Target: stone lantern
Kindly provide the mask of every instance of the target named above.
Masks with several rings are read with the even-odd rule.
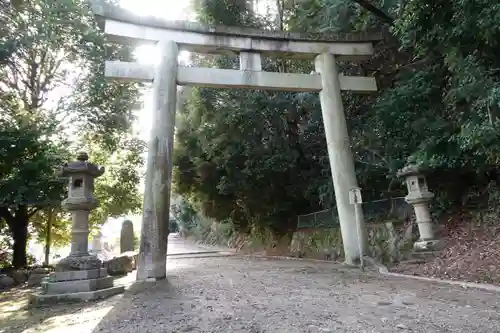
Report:
[[[71,248],[69,256],[59,261],[56,266],[56,272],[50,274],[49,280],[42,284],[42,293],[32,295],[32,302],[39,303],[50,301],[59,301],[68,299],[85,301],[110,296],[124,291],[123,286],[113,286],[113,278],[107,274],[107,269],[102,267],[102,261],[95,255],[89,253],[88,248],[89,226],[89,217],[90,211],[98,206],[98,202],[93,195],[94,187],[94,179],[104,174],[104,168],[88,162],[88,155],[82,152],[77,155],[77,161],[65,164],[62,168],[61,175],[68,178],[68,198],[62,202],[62,207],[71,213],[72,217]]]
[[[56,267],[59,270],[83,270],[101,268],[101,261],[95,256],[89,255],[88,250],[89,224],[88,226],[90,211],[98,206],[98,200],[93,196],[94,188],[94,179],[104,174],[104,168],[88,162],[88,155],[84,152],[80,152],[77,156],[77,161],[65,164],[62,168],[61,173],[62,177],[68,177],[68,198],[62,202],[62,207],[71,213],[72,217],[71,251],[69,256],[61,260]]]
[[[429,209],[429,202],[434,198],[434,194],[428,190],[427,183],[422,171],[416,163],[415,159],[410,157],[408,160],[408,164],[398,172],[397,176],[401,178],[405,178],[408,194],[405,198],[406,202],[410,204],[414,207],[415,214],[420,236],[418,240],[414,245],[414,250],[434,250],[439,248],[440,242],[436,238],[434,228]]]

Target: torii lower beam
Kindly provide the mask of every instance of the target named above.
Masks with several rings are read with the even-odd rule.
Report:
[[[320,92],[322,88],[321,78],[319,74],[308,74],[282,73],[258,71],[221,69],[213,68],[179,67],[177,74],[177,84],[183,86],[197,86],[217,88],[241,88],[301,92]],[[106,77],[115,79],[131,81],[152,82],[154,78],[154,74],[155,70],[154,66],[135,63],[115,61],[106,61],[105,72]],[[344,90],[360,92],[372,92],[377,90],[376,80],[372,77],[356,77],[339,75],[340,89]]]

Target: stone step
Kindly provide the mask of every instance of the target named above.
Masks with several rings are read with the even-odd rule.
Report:
[[[81,280],[77,280],[57,282],[49,282],[43,283],[42,288],[44,294],[57,294],[76,293],[94,291],[113,287],[113,277],[109,276],[96,279]]]
[[[412,258],[412,259],[400,261],[400,264],[415,265],[422,264],[426,262],[426,260],[422,259]]]
[[[75,280],[85,280],[102,278],[107,276],[107,268],[99,268],[101,269],[84,270],[72,271],[68,271],[54,272],[50,274],[50,281],[53,282],[74,281]]]
[[[438,251],[413,251],[411,254],[411,258],[417,260],[422,260],[424,261],[431,260],[437,257],[439,253]]]
[[[37,306],[37,305],[48,304],[56,304],[62,302],[75,302],[81,301],[86,302],[109,297],[124,292],[125,288],[124,286],[111,286],[113,287],[92,291],[72,293],[54,294],[49,294],[37,293],[30,295],[30,304]]]

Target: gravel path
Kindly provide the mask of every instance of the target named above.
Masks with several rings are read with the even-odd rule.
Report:
[[[173,256],[193,254],[197,254],[205,252],[207,253],[216,251],[221,249],[215,247],[211,247],[193,243],[194,242],[187,241],[181,237],[176,233],[171,233],[168,238],[168,248],[167,252],[168,256]]]
[[[396,278],[382,277],[374,272],[363,273],[327,263],[317,263],[302,261],[251,259],[240,257],[208,257],[210,258],[169,259],[169,280],[150,284],[136,284],[123,296],[69,310],[61,307],[67,313],[59,313],[57,309],[35,310],[47,312],[47,317],[31,328],[7,330],[14,333],[49,332],[108,333],[213,332],[224,333],[239,332],[253,333],[262,332],[282,333],[309,332],[426,332],[458,332],[491,333],[500,331],[500,298],[498,294],[475,290]]]

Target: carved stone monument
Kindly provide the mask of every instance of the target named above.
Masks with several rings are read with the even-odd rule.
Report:
[[[95,255],[98,259],[102,261],[104,266],[105,261],[106,261],[113,258],[112,254],[106,249],[104,247],[102,237],[102,232],[98,231],[92,238],[92,241],[89,252],[91,255]]]
[[[91,250],[94,253],[99,252],[103,250],[102,235],[102,234],[99,230],[93,237],[92,239]]]
[[[88,155],[83,152],[78,154],[77,161],[65,164],[61,171],[61,175],[68,178],[68,198],[63,201],[62,207],[71,213],[72,217],[71,251],[69,256],[61,260],[56,266],[56,272],[50,274],[49,281],[42,283],[42,293],[34,294],[31,301],[37,303],[50,301],[73,300],[87,301],[110,296],[124,291],[124,286],[113,286],[113,278],[107,275],[106,269],[102,267],[102,263],[96,255],[88,254],[88,238],[89,234],[88,221],[90,211],[99,205],[93,195],[95,178],[101,176],[104,172],[104,168],[88,162]]]
[[[416,163],[415,159],[409,157],[408,161],[408,165],[401,169],[398,173],[398,177],[403,177],[405,178],[408,191],[408,194],[405,198],[406,202],[410,204],[414,207],[420,238],[414,244],[414,250],[421,251],[438,249],[441,243],[436,237],[433,223],[430,214],[428,205],[435,195],[428,190],[427,183],[422,171]]]
[[[122,224],[121,232],[120,237],[120,253],[128,252],[130,251],[134,251],[134,229],[132,221],[128,220],[124,220]]]

